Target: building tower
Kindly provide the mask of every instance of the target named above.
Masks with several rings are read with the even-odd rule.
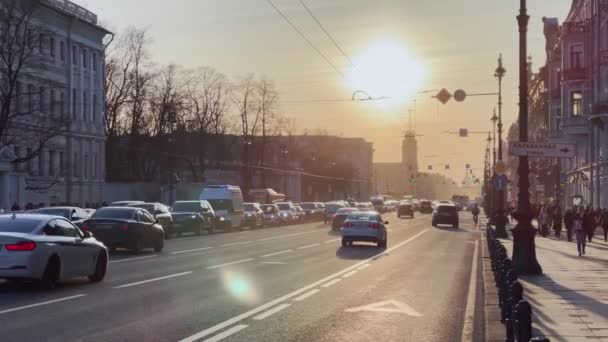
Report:
[[[405,133],[402,144],[402,159],[401,164],[404,171],[404,176],[406,179],[405,193],[412,195],[416,195],[416,186],[418,171],[418,149],[415,131],[410,130]]]

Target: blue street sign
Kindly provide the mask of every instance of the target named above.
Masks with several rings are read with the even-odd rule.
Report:
[[[492,178],[492,182],[495,189],[499,191],[503,191],[506,190],[508,182],[508,178],[504,175],[494,175]]]

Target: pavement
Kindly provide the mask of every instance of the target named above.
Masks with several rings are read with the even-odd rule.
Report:
[[[579,257],[575,243],[566,241],[562,231],[562,239],[537,237],[536,242],[537,259],[543,270],[543,274],[539,276],[519,276],[524,289],[524,297],[533,307],[533,337],[548,337],[550,341],[577,342],[601,341],[608,342],[608,246],[598,234],[592,243],[588,243],[585,256]],[[493,284],[485,283],[485,289],[491,291],[486,297],[494,295],[494,301],[489,297],[490,302],[485,304],[486,318],[486,340],[491,341],[504,340],[504,327],[499,321],[499,311],[494,311],[497,307],[497,295]],[[484,263],[484,274],[488,275],[486,268],[489,266],[489,281],[493,282],[491,268],[488,258]],[[512,252],[512,239],[502,239],[510,256]]]
[[[470,216],[464,216],[460,229],[430,227],[430,215],[418,215],[413,219],[399,219],[392,213],[383,218],[389,221],[388,249],[382,250],[368,243],[342,249],[339,234],[330,232],[328,226],[316,223],[169,240],[163,252],[134,255],[120,252],[112,255],[108,275],[102,283],[92,285],[83,279],[71,281],[52,291],[40,291],[26,284],[0,283],[0,340],[7,341],[361,341],[483,341],[481,276],[481,265],[478,261],[479,232],[470,225]]]

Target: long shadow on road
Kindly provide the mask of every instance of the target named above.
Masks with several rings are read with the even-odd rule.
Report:
[[[354,245],[347,247],[340,247],[336,252],[336,256],[341,259],[358,260],[362,260],[371,258],[383,252],[385,249],[370,245]]]

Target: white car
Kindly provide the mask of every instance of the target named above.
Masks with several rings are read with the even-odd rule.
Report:
[[[213,209],[216,217],[216,225],[225,226],[221,228],[226,228],[230,229],[242,227],[244,223],[244,203],[242,193],[240,187],[229,185],[209,185],[204,188],[199,197],[199,199],[208,201]]]
[[[291,224],[296,223],[297,219],[297,214],[296,209],[292,202],[278,202],[280,203],[276,203],[280,211],[279,212],[278,216],[281,223],[286,224]]]
[[[32,280],[37,281],[45,288],[53,288],[60,281],[76,277],[88,277],[91,282],[99,282],[103,280],[106,274],[108,259],[108,253],[104,244],[97,240],[87,231],[81,231],[73,224],[64,218],[57,216],[23,213],[25,214],[10,214],[0,215],[0,279],[17,280]]]

